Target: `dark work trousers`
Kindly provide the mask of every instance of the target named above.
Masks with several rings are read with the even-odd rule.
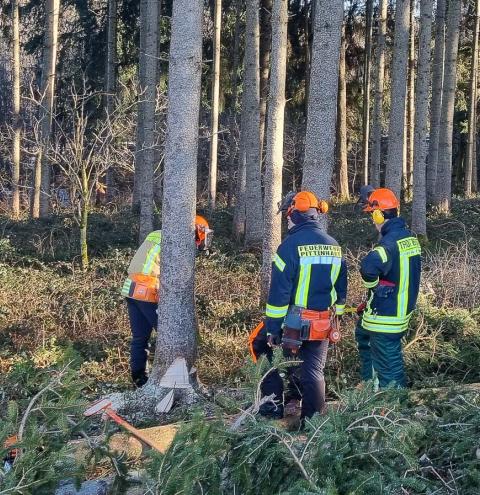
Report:
[[[401,340],[405,332],[397,333],[385,333],[368,331],[363,328],[360,320],[356,327],[355,334],[359,352],[361,365],[361,378],[365,381],[373,379],[373,370],[377,375],[380,388],[384,388],[392,384],[398,387],[406,387],[406,378],[402,350],[402,344]]]
[[[286,400],[302,398],[302,418],[311,417],[317,412],[322,412],[325,405],[325,389],[324,370],[328,348],[328,340],[303,342],[298,355],[292,360],[302,360],[301,365],[288,367],[287,376],[289,385],[285,395]],[[275,394],[275,399],[279,404],[283,402],[284,383],[277,369],[273,369],[264,379],[261,386],[262,397]],[[271,362],[273,351],[267,344],[266,336],[261,332],[252,345],[257,358],[264,353]]]
[[[131,373],[133,377],[145,373],[147,360],[147,349],[152,330],[157,328],[158,319],[157,310],[157,304],[143,301],[139,301],[131,298],[126,298],[132,335],[131,346],[131,354],[130,361]]]

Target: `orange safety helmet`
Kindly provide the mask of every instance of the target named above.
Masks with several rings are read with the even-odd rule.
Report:
[[[196,215],[195,220],[195,242],[198,249],[203,250],[208,250],[210,244],[211,236],[213,232],[209,227],[208,221],[204,217],[200,215]]]
[[[376,210],[380,210],[382,211],[394,209],[398,209],[400,205],[398,200],[393,191],[389,189],[385,188],[380,188],[375,190],[369,195],[368,200],[365,207],[364,207],[363,211],[368,212],[372,212]]]
[[[328,203],[323,200],[319,200],[312,192],[308,191],[301,191],[294,196],[289,207],[288,206],[287,215],[288,217],[294,209],[300,212],[307,212],[311,208],[317,209],[321,213],[328,213]]]

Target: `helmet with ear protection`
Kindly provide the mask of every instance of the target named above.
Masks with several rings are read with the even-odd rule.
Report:
[[[329,207],[327,202],[323,200],[319,200],[312,192],[308,191],[301,191],[292,198],[290,207],[288,208],[287,215],[288,215],[294,210],[304,213],[313,208],[324,214],[328,212]]]

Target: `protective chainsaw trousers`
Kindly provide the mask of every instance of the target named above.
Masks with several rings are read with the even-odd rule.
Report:
[[[288,382],[288,388],[285,394],[285,401],[292,399],[302,399],[302,418],[311,417],[317,412],[321,413],[325,407],[325,387],[324,370],[328,349],[328,339],[319,341],[305,341],[300,348],[299,353],[294,359],[303,361],[299,366],[291,366],[287,368],[286,375]],[[282,377],[277,369],[273,369],[264,379],[261,386],[262,396],[275,395],[275,402],[283,404],[284,385]],[[258,335],[253,344],[257,357],[263,354],[271,361],[273,353],[271,348],[267,344],[265,335]]]
[[[147,351],[149,340],[151,336],[152,330],[157,328],[158,321],[157,308],[157,304],[126,298],[131,330],[132,334],[130,364],[132,377],[138,376],[145,373],[147,360]]]
[[[367,381],[373,379],[375,371],[378,379],[380,388],[384,388],[392,384],[398,387],[406,387],[406,379],[402,349],[402,338],[405,332],[399,333],[385,333],[368,331],[363,328],[359,322],[356,328],[355,333],[361,364],[361,376],[362,380]]]

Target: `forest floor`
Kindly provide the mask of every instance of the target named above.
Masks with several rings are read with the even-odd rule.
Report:
[[[304,436],[286,437],[268,425],[252,424],[251,436],[245,434],[234,442],[222,423],[206,422],[190,411],[181,412],[189,421],[170,456],[152,461],[150,468],[157,474],[170,465],[169,482],[158,493],[177,493],[179,483],[199,484],[202,491],[183,487],[183,493],[312,493],[478,493],[480,460],[480,394],[462,395],[469,407],[450,403],[448,398],[420,400],[393,391],[378,395],[352,391],[359,381],[358,361],[353,334],[356,317],[345,317],[342,341],[331,350],[326,368],[329,399],[342,399],[345,409],[332,424],[330,434],[352,448],[350,454],[333,448],[326,432],[317,419]],[[48,378],[50,371],[67,363],[75,370],[72,377],[63,367],[61,389],[72,398],[72,404],[65,403],[66,412],[79,400],[91,400],[107,392],[129,389],[129,327],[125,305],[120,292],[128,263],[135,249],[137,227],[129,210],[93,211],[89,229],[91,269],[83,273],[79,267],[77,228],[71,215],[64,212],[47,220],[14,222],[0,215],[0,423],[15,425],[31,399]],[[451,216],[431,214],[428,221],[428,243],[424,250],[424,271],[419,308],[406,338],[405,356],[410,385],[414,390],[480,382],[480,200],[454,200]],[[231,212],[223,208],[210,219],[215,232],[213,256],[197,259],[196,294],[199,325],[198,376],[211,392],[212,401],[226,414],[232,414],[249,405],[256,378],[247,354],[247,336],[262,315],[259,305],[259,260],[255,253],[244,252],[230,239]],[[368,219],[349,204],[333,205],[329,230],[345,251],[349,267],[349,304],[356,305],[363,299],[357,260],[375,243],[376,232]],[[371,433],[379,434],[393,451],[401,451],[402,474],[392,474],[400,460],[384,453],[386,470],[376,473],[366,467],[348,477],[344,472],[355,458],[357,449],[373,443]],[[459,431],[438,430],[448,448],[434,454],[443,460],[436,475],[430,461],[434,442],[428,435],[440,426],[431,418],[451,418],[451,423],[468,424],[463,430],[462,456],[470,451],[472,459],[458,467],[451,443]],[[296,475],[285,475],[292,464],[274,462],[283,450],[290,453],[312,441],[328,443],[333,457],[327,459],[320,451],[293,457]],[[358,419],[378,416],[393,418],[376,433],[376,427],[361,426],[370,436],[352,445],[352,438],[342,436]],[[260,491],[271,470],[279,473],[279,484],[265,485],[273,491]],[[253,438],[264,438],[261,461],[254,455]],[[359,464],[379,462],[371,452],[359,457]],[[191,477],[174,470],[187,459]],[[238,461],[237,454],[251,447],[248,462]],[[329,476],[310,474],[332,464]],[[232,470],[222,474],[227,456]],[[349,484],[354,479],[363,486],[354,490]],[[0,427],[0,440],[9,432]],[[461,420],[452,411],[463,410]],[[211,438],[199,447],[198,439]],[[428,416],[427,425],[417,414]],[[299,485],[297,491],[289,492],[287,488]]]

